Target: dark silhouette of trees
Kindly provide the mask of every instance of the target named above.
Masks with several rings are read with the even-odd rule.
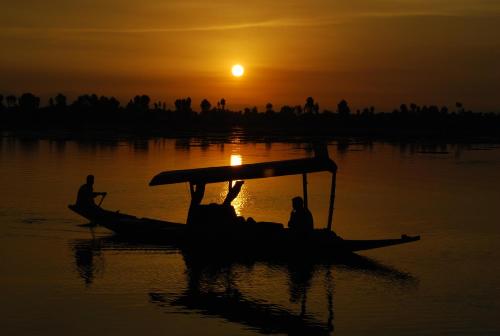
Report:
[[[192,110],[191,105],[192,101],[190,97],[188,97],[184,99],[177,99],[174,104],[176,109],[176,112],[180,114],[188,114],[192,112]]]
[[[304,113],[313,113],[314,107],[314,99],[312,97],[308,97],[306,100],[306,102],[303,109]]]
[[[71,121],[79,123],[83,122],[88,123],[92,123],[97,122],[109,124],[119,117],[120,109],[120,103],[116,98],[103,96],[100,97],[95,94],[87,94],[79,96],[70,106],[67,106],[66,98],[62,94],[58,94],[55,99],[56,102],[55,107],[60,117],[67,109],[71,110],[69,114],[73,116]],[[127,105],[127,109],[131,112],[135,109],[138,114],[141,110],[148,111],[149,97],[144,101],[145,105],[141,107],[140,100],[141,102],[140,96],[136,96],[136,98]]]
[[[285,116],[289,118],[294,116],[295,114],[295,108],[288,105],[283,105],[280,111],[280,114]]]
[[[319,114],[319,105],[318,103],[314,101],[313,97],[308,97],[306,100],[306,102],[303,108],[303,113],[308,114]]]
[[[19,107],[22,112],[34,112],[39,108],[40,102],[40,98],[35,96],[31,93],[23,93],[19,99]]]
[[[57,94],[54,100],[55,100],[55,106],[59,108],[66,108],[67,106],[67,97],[60,93],[58,94]]]
[[[296,105],[294,109],[295,114],[298,116],[302,114],[303,112],[302,106],[300,105]]]
[[[151,100],[148,95],[137,95],[131,100],[130,100],[126,107],[126,115],[128,120],[142,123],[148,121],[153,121],[153,114],[150,110],[150,104]]]
[[[438,106],[434,105],[430,105],[432,106],[429,106],[428,111],[429,117],[435,117],[439,115],[439,110]]]
[[[166,103],[161,101],[158,101],[154,103],[153,106],[154,111],[158,112],[162,112],[166,110]]]
[[[226,104],[226,100],[223,98],[222,98],[219,103],[218,106],[219,104],[220,108],[222,111],[223,113],[225,110]]]
[[[11,108],[15,107],[17,102],[17,98],[13,95],[8,95],[6,98],[7,107],[10,108]]]
[[[139,99],[137,103],[145,110],[149,109],[150,99],[151,98],[147,95],[143,95],[139,97],[136,97],[135,100]]]
[[[411,103],[410,106],[412,116],[413,114],[414,116],[417,112],[417,105],[415,103]]]
[[[212,105],[211,104],[207,99],[203,99],[200,104],[201,112],[204,113],[208,113],[211,109]]]
[[[149,96],[145,95],[138,95],[134,97],[133,101],[130,101],[127,107],[133,110],[144,113],[145,112],[149,109],[149,105],[151,100]]]
[[[175,100],[175,117],[178,122],[183,123],[189,123],[192,119],[194,117],[194,113],[191,106],[192,102],[191,97],[186,97],[188,98],[179,99]]]
[[[366,107],[362,110],[361,115],[362,116],[364,117],[371,116],[373,115],[372,109],[367,107]]]
[[[269,103],[266,104],[266,109],[265,114],[267,115],[271,115],[275,114],[275,113],[273,109],[273,104],[269,102]]]
[[[120,102],[114,97],[108,97],[102,96],[99,98],[98,107],[99,105],[99,110],[110,112],[117,112],[120,106]],[[146,104],[147,107],[150,104]],[[61,105],[62,108],[65,105]]]
[[[337,111],[341,117],[347,117],[349,116],[351,111],[346,100],[342,100],[338,103],[337,107]]]
[[[94,94],[90,95],[86,94],[78,97],[77,98],[72,104],[75,109],[82,111],[86,111],[91,110],[97,106],[98,100],[98,96]]]
[[[227,107],[225,98],[220,99],[215,109],[206,98],[199,103],[200,113],[193,111],[191,97],[174,100],[175,111],[167,110],[165,102],[157,101],[152,104],[149,95],[136,95],[124,108],[116,98],[89,94],[79,95],[71,104],[64,95],[59,94],[49,99],[47,106],[40,106],[40,98],[31,93],[24,93],[20,97],[0,95],[0,127],[13,127],[17,128],[46,125],[59,125],[59,127],[76,128],[90,127],[140,131],[142,132],[176,130],[203,131],[208,130],[227,131],[235,127],[251,132],[282,132],[288,134],[309,134],[372,135],[376,134],[409,135],[446,135],[453,134],[492,135],[497,137],[500,132],[500,115],[492,113],[477,113],[466,111],[462,103],[456,103],[452,113],[447,106],[407,104],[402,103],[390,113],[376,111],[374,106],[357,109],[357,113],[353,114],[346,100],[339,101],[336,112],[326,110],[320,111],[319,104],[311,97],[307,97],[304,105],[284,105],[278,108],[269,102],[265,106],[264,114],[259,112],[257,107],[246,107],[241,111],[232,111]]]
[[[400,107],[400,113],[406,116],[407,115],[409,114],[409,110],[406,104],[401,104]]]

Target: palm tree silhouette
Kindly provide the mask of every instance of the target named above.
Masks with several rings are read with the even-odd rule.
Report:
[[[350,109],[346,100],[344,100],[344,99],[340,101],[337,106],[339,115],[344,116],[344,117],[349,115],[350,113]]]
[[[60,93],[58,94],[57,94],[55,98],[55,102],[56,106],[61,107],[66,107],[67,105],[67,97]]]
[[[269,102],[269,103],[266,104],[266,114],[272,114],[274,113],[273,108],[273,104]]]
[[[220,101],[221,108],[223,112],[225,111],[226,101],[223,97]]]
[[[304,113],[312,113],[314,109],[314,99],[312,97],[308,97],[304,106]]]
[[[23,93],[19,99],[19,105],[21,110],[26,112],[27,111],[34,111],[39,108],[40,100],[40,98],[36,96],[31,93]]]
[[[200,104],[201,112],[205,113],[209,112],[211,108],[211,104],[207,99],[203,99]]]

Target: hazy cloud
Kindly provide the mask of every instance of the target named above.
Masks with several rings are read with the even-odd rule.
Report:
[[[365,18],[383,18],[428,17],[473,17],[477,16],[492,17],[497,17],[499,13],[493,12],[486,14],[465,14],[457,11],[449,10],[443,11],[370,11],[345,14],[334,17],[287,18],[282,18],[236,23],[231,23],[216,25],[202,25],[167,27],[24,27],[20,26],[0,27],[0,33],[9,34],[120,34],[136,34],[161,33],[205,32],[228,31],[263,28],[264,29],[295,27],[318,27],[336,25],[346,23]]]
[[[124,34],[159,33],[199,32],[201,32],[251,29],[256,28],[270,28],[293,27],[306,27],[323,26],[339,24],[341,22],[331,19],[275,19],[271,20],[233,24],[198,26],[177,27],[125,28],[101,28],[87,27],[77,28],[55,27],[6,27],[0,28],[1,31],[9,33],[40,33],[44,32],[49,33],[92,33]]]

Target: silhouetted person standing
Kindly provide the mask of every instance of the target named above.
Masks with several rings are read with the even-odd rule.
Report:
[[[99,206],[95,204],[94,199],[98,196],[105,196],[108,194],[105,192],[93,192],[94,176],[92,175],[88,175],[85,184],[80,187],[78,191],[76,204],[78,207],[87,209],[91,210],[95,210],[99,209]]]
[[[288,224],[288,228],[296,232],[305,232],[303,233],[309,232],[313,230],[313,218],[311,213],[304,205],[304,200],[300,197],[294,197],[292,200],[292,204],[293,210],[292,210]]]

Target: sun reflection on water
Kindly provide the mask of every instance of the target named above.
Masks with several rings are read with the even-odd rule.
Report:
[[[242,164],[242,156],[239,154],[232,154],[230,158],[230,165],[233,166],[237,166]]]
[[[248,195],[245,186],[244,184],[238,196],[232,203],[238,216],[241,216],[241,212],[247,202],[246,203]],[[242,155],[238,154],[231,154],[230,161],[230,165],[233,166],[237,166],[242,164]],[[224,198],[227,193],[227,189],[226,189],[222,191],[223,196]],[[234,185],[235,181],[232,181],[233,185]]]

